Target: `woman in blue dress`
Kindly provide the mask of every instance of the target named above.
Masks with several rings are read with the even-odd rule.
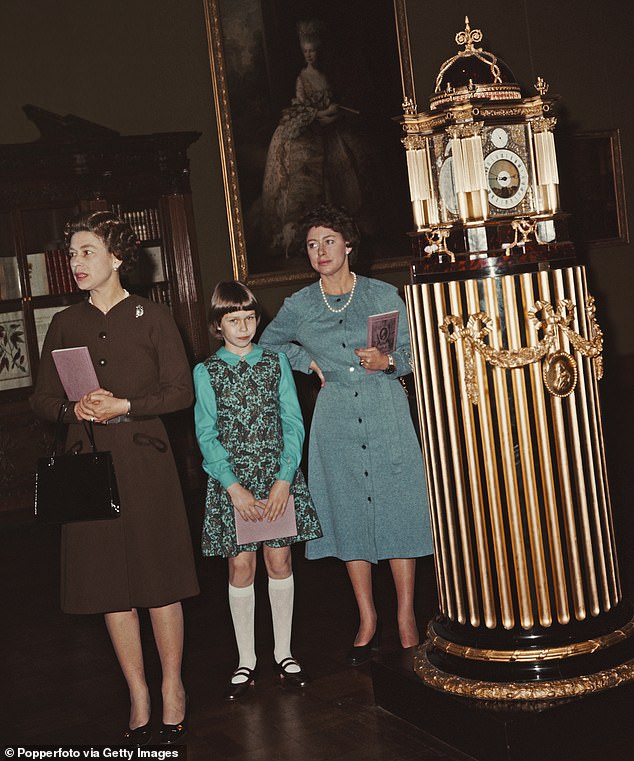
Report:
[[[260,345],[285,352],[294,370],[317,374],[321,382],[310,431],[308,474],[309,485],[324,536],[307,544],[306,554],[309,559],[333,556],[345,561],[359,610],[359,629],[346,661],[352,666],[366,662],[378,644],[377,616],[372,593],[372,565],[383,559],[389,560],[397,594],[399,639],[403,647],[415,646],[420,641],[413,608],[415,559],[432,552],[429,512],[421,453],[400,376],[411,372],[410,348],[405,307],[395,286],[351,272],[348,260],[358,246],[357,226],[344,209],[323,204],[304,216],[298,229],[319,280],[289,297],[261,336]],[[368,316],[395,310],[399,313],[396,349],[389,355],[367,345]]]

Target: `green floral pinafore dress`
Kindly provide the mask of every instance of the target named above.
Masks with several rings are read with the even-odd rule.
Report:
[[[280,457],[283,450],[283,434],[278,393],[281,371],[277,353],[264,351],[261,359],[252,366],[243,361],[232,367],[214,354],[204,362],[216,397],[218,439],[229,455],[232,469],[241,484],[252,492],[256,499],[266,500],[279,470]],[[202,534],[202,553],[206,556],[232,557],[243,551],[256,551],[262,542],[237,546],[233,505],[226,489],[215,479],[209,477]],[[297,536],[265,541],[270,547],[280,547],[321,537],[322,531],[302,472],[298,467],[290,491],[295,501]]]

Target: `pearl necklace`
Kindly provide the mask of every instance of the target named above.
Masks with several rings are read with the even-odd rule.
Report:
[[[353,284],[347,302],[343,306],[339,308],[335,308],[330,305],[323,287],[323,283],[320,277],[319,284],[322,297],[326,306],[328,310],[334,313],[340,313],[344,311],[350,304],[353,298],[357,282],[357,278],[356,273],[352,273],[353,280]]]

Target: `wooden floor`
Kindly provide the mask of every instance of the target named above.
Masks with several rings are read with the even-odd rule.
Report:
[[[191,702],[190,730],[186,740],[189,761],[463,761],[470,759],[374,705],[369,667],[347,668],[342,661],[355,631],[354,605],[343,565],[336,560],[306,561],[298,551],[294,558],[296,585],[294,652],[315,680],[303,693],[283,688],[275,679],[271,668],[272,636],[264,567],[259,566],[256,584],[256,636],[262,678],[243,701],[231,705],[220,699],[224,684],[235,663],[235,649],[226,595],[227,579],[226,562],[216,559],[199,560],[202,595],[185,602],[187,629],[184,675]],[[126,726],[128,706],[126,689],[100,616],[71,616],[60,613],[58,601],[58,529],[19,525],[1,532],[0,574],[5,595],[4,622],[2,626],[2,704],[0,708],[0,741],[13,744],[116,744]],[[388,567],[380,563],[375,575],[376,596],[384,627],[382,651],[398,648],[394,617],[394,597]],[[436,603],[433,569],[430,557],[417,561],[417,612],[421,626],[434,614]],[[147,618],[143,620],[147,670],[157,717],[160,722],[160,669]],[[606,741],[606,759],[631,759],[619,744],[612,748]]]
[[[220,699],[225,683],[235,664],[235,648],[226,595],[227,583],[226,561],[207,559],[198,561],[202,595],[185,602],[187,630],[184,675],[191,702],[190,730],[187,737],[188,761],[322,761],[372,761],[447,761],[466,758],[374,705],[369,667],[347,668],[342,660],[355,632],[354,605],[343,564],[331,559],[307,562],[298,551],[294,557],[296,589],[294,652],[315,680],[303,693],[283,688],[272,672],[272,639],[265,570],[260,565],[256,582],[256,642],[262,677],[247,697],[234,705]],[[128,704],[126,688],[110,645],[101,616],[71,616],[60,613],[58,595],[58,528],[22,526],[3,529],[0,571],[6,602],[2,641],[3,664],[0,740],[16,744],[113,744],[119,741],[127,721]],[[398,646],[394,617],[394,598],[388,566],[381,564],[376,573],[377,600],[384,623],[383,648]],[[436,603],[431,558],[419,560],[416,604],[422,625],[432,616]],[[146,665],[158,722],[160,718],[160,669],[147,618],[143,620]]]

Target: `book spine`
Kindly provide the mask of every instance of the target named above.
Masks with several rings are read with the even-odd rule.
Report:
[[[167,283],[156,283],[149,289],[148,298],[152,301],[170,306],[169,289]]]
[[[161,239],[161,233],[159,217],[158,208],[150,208],[150,214],[151,218],[153,227],[153,236],[155,240]]]
[[[73,291],[73,280],[68,257],[63,249],[58,249],[56,252],[60,270],[62,275],[63,289],[65,293],[69,293]]]
[[[54,259],[54,252],[49,250],[45,251],[45,259],[47,279],[49,294],[57,294],[56,283]]]
[[[148,240],[152,238],[149,230],[148,217],[148,209],[144,209],[139,212],[141,219],[141,224],[143,232],[143,236],[144,240]]]

